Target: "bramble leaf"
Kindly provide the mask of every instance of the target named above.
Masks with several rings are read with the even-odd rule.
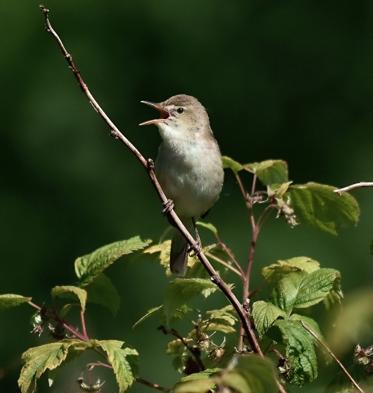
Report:
[[[282,310],[273,304],[269,302],[261,301],[257,301],[253,304],[252,311],[252,315],[254,319],[255,326],[258,331],[260,336],[262,337],[270,327],[274,321],[281,317],[286,318],[286,313]]]
[[[25,363],[21,371],[18,383],[20,389],[22,393],[36,393],[37,381],[47,370],[53,370],[62,364],[66,359],[70,351],[80,352],[92,346],[92,342],[84,342],[80,340],[72,339],[64,340],[35,347],[29,349],[23,353],[22,358]]]
[[[288,193],[290,196],[292,205],[298,218],[303,222],[307,223],[316,228],[337,236],[341,229],[352,225],[356,225],[359,219],[360,211],[358,203],[354,197],[347,193],[339,195],[333,191],[337,188],[327,185],[312,182],[301,185],[292,185]]]
[[[244,169],[249,172],[255,174],[258,178],[264,185],[279,184],[288,182],[288,167],[286,162],[282,160],[266,160],[266,161],[251,163],[244,165]]]
[[[275,371],[270,360],[254,355],[240,355],[232,360],[237,362],[235,366],[228,371],[222,374],[220,380],[222,384],[232,389],[238,393],[272,393],[278,390],[276,385],[275,376]]]
[[[217,236],[218,234],[218,229],[212,223],[208,223],[200,221],[197,221],[197,226],[201,227],[210,231],[213,235]]]
[[[75,286],[54,286],[56,287],[52,288],[51,293],[52,297],[61,297],[67,299],[71,299],[76,300],[76,297],[79,301],[80,305],[82,311],[85,312],[86,303],[87,299],[87,294],[86,290],[83,289]]]
[[[219,331],[226,334],[233,333],[236,331],[234,327],[238,319],[236,316],[235,311],[232,305],[228,305],[220,309],[210,310],[206,312],[206,326],[205,330],[213,332],[215,331]]]
[[[33,298],[29,297],[25,297],[17,294],[1,294],[0,297],[0,311],[6,310],[6,309],[19,306],[20,305],[29,302]]]
[[[276,284],[273,291],[273,297],[276,305],[289,313],[295,308],[306,308],[316,304],[322,301],[337,287],[339,287],[340,278],[340,274],[337,270],[322,268],[308,274],[304,271],[287,273]]]
[[[227,156],[222,156],[223,168],[226,169],[230,169],[235,173],[239,172],[239,171],[243,170],[243,165],[239,163],[231,158]]]
[[[106,245],[85,256],[80,257],[75,260],[75,273],[80,280],[82,285],[86,285],[90,283],[99,275],[112,264],[121,257],[143,249],[150,244],[151,240],[142,240],[138,235],[129,239],[116,242]]]
[[[134,356],[138,356],[138,352],[134,349],[126,347],[124,349],[123,346],[124,342],[116,340],[102,340],[100,341],[96,341],[96,344],[102,348],[107,355],[109,361],[113,368],[114,373],[119,387],[119,393],[123,393],[132,385],[135,380],[134,370],[135,366],[132,358],[130,362],[127,357],[133,358]]]
[[[266,281],[270,283],[276,282],[282,277],[287,274],[291,272],[302,272],[310,273],[319,269],[320,267],[319,262],[308,257],[300,256],[302,257],[295,257],[285,260],[279,260],[275,263],[265,267],[262,270],[262,274]]]
[[[116,288],[109,277],[103,273],[98,276],[87,286],[85,288],[88,294],[88,302],[91,303],[98,304],[109,309],[111,313],[115,316],[119,310],[120,304],[120,297],[118,292]]]
[[[201,295],[206,298],[218,289],[212,281],[208,279],[192,278],[177,278],[169,283],[166,293],[164,304],[164,310],[166,318],[167,324],[172,319],[180,306],[182,306],[192,298],[196,296]]]
[[[170,253],[171,244],[171,240],[166,240],[161,243],[152,245],[144,250],[143,253],[148,254],[155,254],[159,253],[158,259],[159,259],[160,264],[166,271],[166,275],[171,275],[171,272],[169,267]]]
[[[301,386],[305,383],[310,382],[317,378],[318,371],[317,360],[315,351],[313,338],[302,326],[299,321],[285,320],[276,320],[267,334],[273,339],[279,343],[282,343],[285,347],[286,352],[285,356],[289,366],[287,377],[290,382],[295,384]]]

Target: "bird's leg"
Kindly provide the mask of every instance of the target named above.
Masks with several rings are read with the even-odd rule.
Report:
[[[195,232],[196,241],[195,245],[198,249],[199,252],[202,248],[202,244],[201,240],[197,227],[196,222],[194,216],[192,219],[193,225]],[[197,253],[196,249],[194,247],[190,246],[189,247],[188,252],[190,256],[195,256]]]

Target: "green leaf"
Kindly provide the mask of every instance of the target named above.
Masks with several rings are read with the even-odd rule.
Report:
[[[239,171],[243,170],[243,165],[239,163],[231,158],[227,156],[222,156],[223,168],[226,169],[230,169],[235,173],[239,172]]]
[[[288,182],[288,167],[286,162],[282,160],[267,160],[265,161],[247,164],[244,165],[244,169],[256,175],[258,178],[264,185],[279,184]]]
[[[81,352],[93,345],[89,342],[85,342],[73,339],[68,339],[31,348],[22,354],[22,359],[25,363],[21,371],[18,383],[20,389],[22,393],[36,393],[37,381],[47,370],[53,370],[62,364],[66,359],[70,351],[73,350],[77,352]]]
[[[98,276],[85,288],[88,293],[88,302],[91,303],[98,304],[109,309],[111,313],[115,316],[119,310],[120,304],[120,297],[118,292],[116,288],[109,277],[102,273]]]
[[[289,366],[289,370],[287,377],[290,382],[300,386],[308,382],[311,382],[317,378],[318,371],[317,360],[315,351],[313,338],[302,326],[299,321],[283,320],[277,320],[268,332],[269,336],[276,341],[284,345],[286,352],[285,356]]]
[[[263,336],[273,323],[276,320],[280,317],[286,318],[286,313],[282,310],[273,304],[269,302],[261,301],[256,301],[252,307],[252,315],[254,319],[255,326],[261,337]]]
[[[206,298],[210,295],[217,290],[217,286],[213,284],[211,280],[207,279],[193,278],[177,278],[169,283],[166,293],[164,304],[164,308],[167,324],[169,324],[170,320],[174,317],[179,307],[184,305],[191,299],[196,296],[201,295]]]
[[[210,231],[216,238],[218,235],[218,230],[213,224],[200,221],[197,221],[197,226],[201,227]]]
[[[84,313],[85,311],[86,304],[87,298],[87,294],[86,290],[83,289],[78,287],[72,286],[55,286],[51,291],[52,298],[53,297],[60,297],[69,299],[73,298],[75,301],[76,297],[79,300],[81,309]]]
[[[214,387],[216,383],[211,376],[221,371],[221,369],[214,368],[216,369],[207,369],[201,372],[192,374],[182,378],[180,382],[176,384],[172,391],[174,393],[203,393],[208,392]]]
[[[130,361],[126,358],[131,357],[138,356],[138,352],[134,349],[127,347],[123,348],[124,342],[116,340],[103,340],[101,341],[96,341],[97,345],[101,347],[104,350],[108,357],[108,359],[113,368],[114,373],[119,387],[119,393],[123,393],[132,385],[135,380],[134,370],[135,366],[132,359]]]
[[[1,294],[0,297],[0,311],[6,310],[6,309],[19,306],[20,305],[29,302],[33,298],[29,297],[25,297],[17,294]]]
[[[275,263],[265,267],[262,270],[262,274],[268,283],[272,283],[277,281],[285,275],[291,272],[303,272],[310,273],[319,269],[320,267],[319,262],[308,257],[300,256],[302,257],[296,257],[285,260],[279,260]]]
[[[300,221],[307,223],[316,228],[337,236],[341,229],[352,225],[356,225],[359,219],[360,211],[358,203],[354,197],[347,193],[339,195],[333,191],[337,188],[331,186],[311,182],[303,185],[292,185],[289,192],[291,203]]]
[[[316,334],[318,338],[322,339],[322,337],[323,337],[319,326],[317,322],[313,319],[309,317],[295,313],[290,316],[289,320],[295,321],[302,322],[307,326],[312,329],[312,331]]]
[[[293,307],[298,308],[306,308],[316,304],[320,302],[326,298],[335,286],[339,286],[340,278],[340,272],[334,269],[329,269],[323,268],[309,274],[303,278],[300,284],[297,297]]]
[[[228,371],[222,374],[221,379],[222,384],[229,387],[238,393],[273,393],[278,391],[275,379],[275,371],[270,360],[265,358],[262,358],[256,355],[241,355],[234,358],[235,366]]]
[[[147,311],[145,315],[144,315],[135,322],[132,327],[133,329],[135,328],[147,319],[157,313],[163,309],[163,305],[162,305],[151,308]]]
[[[159,260],[160,264],[166,271],[167,276],[168,275],[172,275],[169,267],[171,242],[171,240],[166,240],[164,242],[150,246],[143,251],[144,254],[158,254],[159,252]]]
[[[207,319],[206,322],[206,326],[205,330],[210,332],[219,331],[226,334],[235,333],[236,329],[234,327],[238,320],[233,306],[229,305],[220,309],[210,310],[206,312]]]
[[[127,255],[139,250],[143,249],[150,244],[151,240],[143,240],[138,236],[129,239],[112,243],[104,246],[87,255],[80,257],[75,260],[75,272],[77,276],[81,281],[82,285],[86,285],[90,283],[106,269],[117,260],[123,256]]]
[[[340,278],[340,274],[337,270],[323,268],[308,274],[304,271],[288,273],[277,282],[273,292],[273,297],[276,305],[290,314],[293,308],[306,308],[316,304],[322,301],[333,291],[335,287],[339,285]]]

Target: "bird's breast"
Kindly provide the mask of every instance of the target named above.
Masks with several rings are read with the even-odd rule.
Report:
[[[173,143],[162,143],[159,150],[156,162],[156,172],[162,187],[168,197],[174,201],[176,210],[179,215],[186,217],[198,217],[211,208],[218,198],[222,188],[224,175],[219,147],[214,139],[210,139],[207,141],[190,141],[180,140]]]

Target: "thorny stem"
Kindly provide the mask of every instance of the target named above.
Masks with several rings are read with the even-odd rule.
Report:
[[[333,190],[340,195],[345,192],[348,192],[355,189],[367,187],[373,187],[373,182],[358,182],[342,188],[337,189]]]
[[[322,346],[326,351],[336,362],[346,376],[360,393],[365,393],[364,391],[355,380],[341,362],[325,342],[319,338],[317,334],[307,325],[302,321],[300,321],[301,324],[304,329],[309,333],[310,333],[320,346]]]
[[[79,70],[75,64],[71,55],[66,49],[61,39],[50,23],[49,16],[49,9],[42,5],[39,6],[43,14],[47,31],[57,43],[59,48],[78,83],[82,91],[86,96],[89,102],[93,108],[104,121],[111,131],[111,135],[126,146],[142,165],[147,172],[150,179],[163,205],[167,203],[168,199],[165,194],[157,178],[154,168],[154,164],[152,160],[147,160],[133,144],[126,138],[100,106],[91,93],[87,85],[84,81]],[[240,319],[245,333],[250,342],[250,344],[255,353],[262,357],[264,356],[261,349],[250,320],[243,306],[227,284],[219,275],[202,251],[200,246],[189,232],[173,209],[170,209],[167,213],[169,218],[173,221],[175,225],[188,242],[203,265],[210,276],[213,283],[218,286],[230,302],[236,311]],[[281,393],[286,391],[278,381],[278,388]]]

